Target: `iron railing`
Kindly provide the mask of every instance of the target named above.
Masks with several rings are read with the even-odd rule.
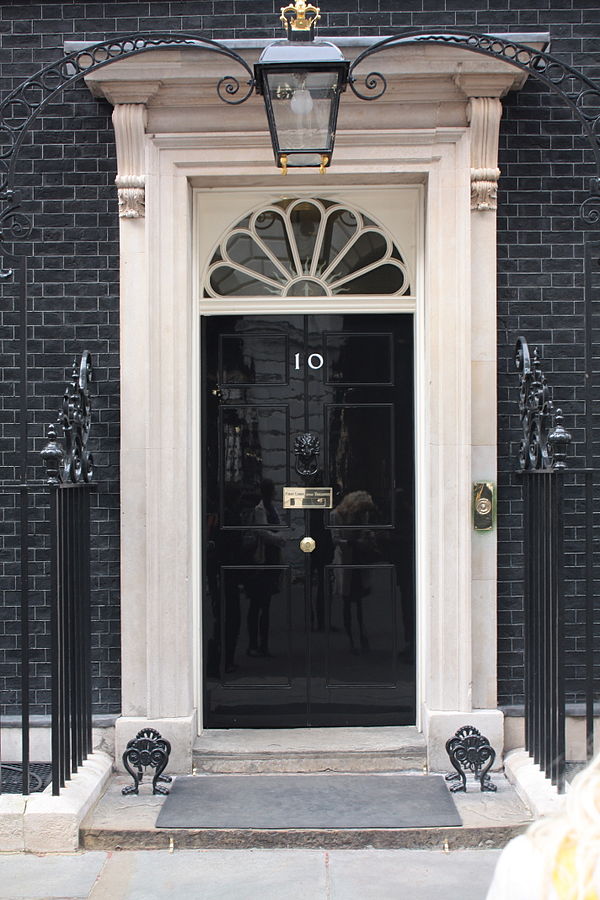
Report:
[[[564,787],[565,761],[565,718],[564,661],[564,604],[563,499],[564,493],[563,472],[555,469],[535,469],[526,472],[524,480],[525,564],[525,746],[535,761],[561,792]]]
[[[36,571],[44,559],[49,564],[51,735],[51,766],[52,792],[56,795],[92,750],[91,679],[90,552],[90,496],[95,487],[90,480],[93,473],[93,461],[87,450],[91,411],[89,384],[93,373],[90,353],[84,352],[79,368],[74,362],[72,380],[65,393],[57,427],[62,436],[58,438],[55,426],[50,427],[47,442],[41,454],[46,467],[47,481],[3,486],[4,535],[12,529],[14,550],[20,557],[18,583],[20,598],[13,658],[18,657],[19,681],[18,699],[21,740],[20,759],[15,759],[13,750],[1,767],[0,790],[26,794],[44,787],[48,778],[40,778],[40,771],[49,767],[30,759],[30,737],[32,700],[31,673],[34,662],[39,662],[38,636],[31,627],[32,605],[30,558],[35,553]],[[32,503],[49,511],[49,537],[40,551],[40,536],[32,526],[31,508]]]
[[[84,482],[50,485],[51,557],[51,646],[52,710],[52,791],[56,796],[60,789],[92,750],[91,679],[90,551],[90,495],[93,485]]]
[[[531,356],[526,340],[522,337],[517,341],[516,361],[520,376],[520,413],[523,432],[519,453],[519,466],[524,479],[524,601],[525,623],[525,748],[560,792],[564,791],[566,770],[566,717],[567,711],[566,666],[574,657],[583,676],[576,680],[574,695],[584,697],[585,723],[585,762],[592,758],[594,750],[595,639],[594,604],[594,539],[592,498],[594,494],[594,469],[566,469],[566,451],[572,437],[564,428],[561,410],[554,410],[536,348]],[[585,518],[581,537],[571,539],[571,549],[584,560],[578,574],[576,567],[567,570],[565,552],[565,524],[570,501],[564,502],[567,482],[574,496],[583,488],[585,501]],[[584,603],[578,630],[583,629],[583,646],[571,648],[568,661],[566,651],[567,613],[574,614],[567,598],[566,581],[578,579],[584,590]]]

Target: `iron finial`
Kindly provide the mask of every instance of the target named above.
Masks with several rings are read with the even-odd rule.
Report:
[[[91,423],[91,411],[92,405],[89,386],[93,376],[92,360],[88,351],[84,351],[79,364],[76,358],[73,363],[71,380],[65,390],[58,420],[58,428],[62,432],[59,440],[54,423],[48,430],[47,443],[41,451],[41,455],[46,467],[49,483],[90,481],[93,475],[93,458],[87,447]]]
[[[53,423],[48,427],[47,441],[40,454],[46,468],[47,484],[57,484],[61,483],[61,466],[64,456],[64,452],[57,440],[56,430]]]
[[[572,439],[572,435],[564,428],[564,418],[561,409],[557,409],[554,417],[555,421],[554,427],[548,436],[548,440],[551,450],[552,468],[557,469],[566,469],[566,457],[568,446]]]
[[[550,390],[541,367],[541,356],[536,346],[530,355],[526,339],[521,336],[517,342],[515,360],[520,382],[519,410],[523,433],[519,449],[519,465],[522,470],[564,469],[568,444],[573,439],[563,426],[562,412],[554,409],[550,395]]]

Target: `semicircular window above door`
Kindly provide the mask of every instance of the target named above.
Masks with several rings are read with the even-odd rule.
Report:
[[[248,214],[223,236],[211,258],[204,281],[204,297],[258,296],[317,297],[341,295],[363,295],[396,296],[411,294],[411,286],[408,268],[398,247],[385,229],[356,208],[330,200],[297,198],[277,201]]]

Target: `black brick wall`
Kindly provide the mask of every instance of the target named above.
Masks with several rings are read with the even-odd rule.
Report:
[[[118,225],[115,187],[115,151],[108,104],[92,100],[84,88],[71,89],[43,113],[23,151],[19,169],[25,203],[34,218],[28,277],[31,433],[36,451],[42,446],[45,426],[54,419],[71,358],[85,346],[92,352],[96,365],[97,401],[92,435],[99,483],[93,513],[94,710],[119,711],[119,573],[118,458],[119,438]],[[583,325],[584,233],[577,214],[585,179],[592,171],[590,155],[569,110],[531,79],[523,91],[506,99],[499,159],[503,173],[498,211],[499,485],[499,664],[501,704],[519,704],[522,699],[522,519],[520,479],[514,474],[518,433],[512,353],[517,335],[522,333],[543,352],[546,371],[576,442],[571,462],[583,465]],[[218,38],[280,36],[277,20],[281,3],[262,0],[191,0],[187,2],[130,2],[0,3],[0,88],[8,91],[46,63],[61,57],[64,40],[95,40],[138,30],[187,30]],[[386,34],[403,27],[457,26],[492,31],[549,31],[555,56],[600,78],[600,11],[596,0],[382,0],[326,0],[320,34]],[[18,708],[18,668],[14,659],[18,627],[15,553],[16,527],[11,495],[3,495],[0,522],[0,577],[8,599],[0,613],[0,674],[6,678],[5,712]],[[0,386],[1,477],[15,476],[18,419],[15,362],[18,311],[14,284],[4,282],[2,287],[0,361],[6,370]],[[581,486],[569,487],[569,639],[571,648],[581,641],[581,572],[578,540],[582,537]],[[33,627],[36,634],[35,709],[41,713],[47,700],[47,636],[45,632],[45,573],[35,569]],[[598,252],[590,255],[592,268],[598,262]]]

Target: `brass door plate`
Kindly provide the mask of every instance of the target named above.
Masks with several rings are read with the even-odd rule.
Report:
[[[473,523],[475,531],[489,531],[493,529],[495,517],[495,485],[490,482],[477,482],[473,484]]]
[[[333,489],[329,487],[283,487],[283,509],[298,508],[306,509],[315,508],[330,509],[333,505]]]

